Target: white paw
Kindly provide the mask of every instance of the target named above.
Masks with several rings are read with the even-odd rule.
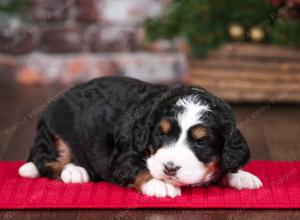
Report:
[[[39,177],[39,172],[37,168],[34,163],[30,162],[26,163],[19,168],[18,172],[20,176],[27,178],[35,178]]]
[[[61,180],[65,183],[85,183],[89,181],[89,176],[86,170],[83,168],[79,166],[77,166],[73,164],[69,164],[67,165],[66,165],[61,174]]]
[[[229,186],[239,189],[257,189],[263,186],[263,184],[258,177],[248,172],[242,171],[241,170],[236,173],[232,173],[228,174],[228,182]]]
[[[154,179],[152,179],[150,180],[142,186],[142,193],[149,196],[153,196],[161,198],[167,197],[168,196],[172,198],[176,197],[181,195],[181,189],[172,185],[168,183],[166,183],[160,180]]]

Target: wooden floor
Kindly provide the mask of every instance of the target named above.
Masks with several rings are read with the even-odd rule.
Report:
[[[244,104],[234,105],[233,108],[237,117],[238,124],[250,145],[253,159],[268,160],[300,160],[300,105],[273,105],[269,103],[261,104]],[[64,90],[64,88],[53,87],[43,88],[39,87],[33,88],[21,88],[15,85],[0,85],[0,160],[25,160],[31,146],[37,121],[40,114],[46,105],[60,95]],[[0,212],[0,219],[79,219],[151,219],[155,220],[164,219],[270,219],[300,219],[300,211],[294,210],[250,210],[241,209],[237,210],[121,210],[113,211],[107,210],[103,211],[99,210],[64,210],[20,211],[4,211]]]

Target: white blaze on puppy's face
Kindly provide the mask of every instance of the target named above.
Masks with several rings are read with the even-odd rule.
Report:
[[[198,160],[195,154],[189,145],[187,138],[189,129],[193,126],[201,123],[201,115],[205,112],[209,111],[208,106],[203,104],[194,102],[191,97],[189,97],[177,101],[176,105],[182,107],[183,111],[178,113],[177,118],[178,126],[180,127],[181,131],[178,138],[174,141],[158,149],[156,153],[149,157],[147,161],[147,166],[150,172],[153,177],[158,179],[162,179],[175,185],[188,185],[198,183],[204,181],[205,177],[207,173],[207,169],[204,163]],[[166,175],[165,170],[166,164],[172,164],[176,169],[176,176],[173,172],[173,175]]]

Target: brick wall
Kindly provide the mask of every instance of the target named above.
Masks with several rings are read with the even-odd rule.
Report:
[[[28,0],[28,8],[25,13],[25,17],[21,19],[6,17],[6,22],[2,22],[0,29],[0,77],[8,74],[20,83],[28,85],[37,84],[47,84],[55,82],[64,83],[70,83],[87,80],[98,76],[111,75],[126,75],[154,82],[176,82],[187,78],[186,74],[186,59],[182,52],[185,46],[182,40],[167,41],[163,40],[152,43],[146,42],[143,22],[147,17],[157,16],[159,20],[163,14],[168,12],[168,0],[35,0]]]

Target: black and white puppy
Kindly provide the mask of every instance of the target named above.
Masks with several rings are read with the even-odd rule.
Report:
[[[143,194],[159,197],[175,197],[181,194],[180,186],[198,186],[219,183],[226,181],[229,186],[239,189],[255,189],[262,186],[261,181],[255,176],[240,169],[249,161],[250,154],[247,143],[237,128],[233,113],[229,105],[202,88],[182,85],[173,87],[162,85],[153,85],[138,80],[122,77],[106,77],[93,80],[75,87],[70,90],[48,107],[39,121],[36,138],[27,163],[19,169],[19,174],[24,177],[31,178],[36,178],[40,176],[52,178],[59,178],[66,183],[82,183],[90,181],[107,181],[128,187],[134,187]]]

